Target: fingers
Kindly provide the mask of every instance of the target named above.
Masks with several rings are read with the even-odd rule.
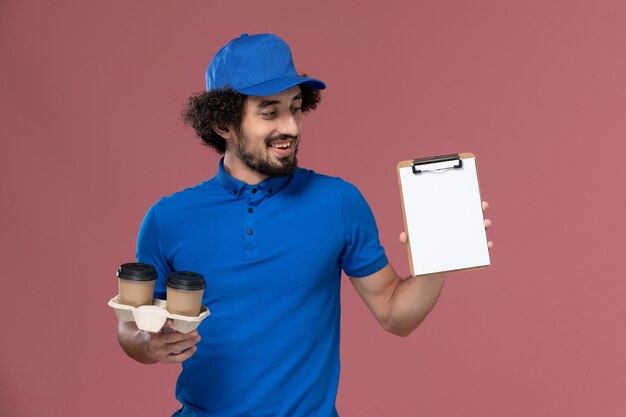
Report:
[[[202,339],[196,330],[186,334],[175,331],[164,333],[151,333],[148,345],[148,349],[152,357],[156,360],[163,363],[179,363],[187,359],[193,355],[197,349],[195,345]]]
[[[492,227],[492,221],[489,219],[485,219],[484,221],[484,225],[485,229],[488,229],[491,225]],[[482,207],[483,211],[487,210],[489,207],[489,203],[486,201],[482,201]],[[490,249],[494,247],[494,243],[490,241],[488,241],[488,249]]]
[[[406,245],[408,242],[408,238],[406,233],[405,232],[401,232],[399,236],[399,242],[404,245]]]
[[[174,344],[183,341],[193,339],[199,336],[196,330],[186,334],[175,331],[163,334],[159,334],[156,338],[159,343],[163,345],[170,344]]]
[[[197,350],[197,346],[193,346],[182,352],[177,354],[173,354],[169,355],[161,361],[161,363],[168,364],[177,364],[182,362],[193,356]]]
[[[487,229],[492,225],[492,221],[489,219],[485,219],[484,221],[484,225],[485,229]],[[488,242],[488,249],[489,249],[493,248],[494,244],[493,242],[489,241]],[[484,202],[483,203],[483,210],[484,210],[489,207],[488,203]]]

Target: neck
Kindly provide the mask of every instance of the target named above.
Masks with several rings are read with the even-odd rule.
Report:
[[[232,153],[227,150],[224,156],[224,167],[226,171],[230,176],[247,184],[253,185],[258,184],[269,177],[251,169]]]

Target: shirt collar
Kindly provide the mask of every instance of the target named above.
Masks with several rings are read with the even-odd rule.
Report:
[[[217,180],[230,195],[237,197],[244,194],[251,193],[274,194],[281,190],[287,183],[291,177],[291,175],[279,177],[269,177],[258,184],[254,185],[247,184],[231,176],[224,167],[224,158],[221,158],[218,167]]]

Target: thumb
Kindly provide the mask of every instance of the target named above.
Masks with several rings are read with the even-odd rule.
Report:
[[[404,245],[406,245],[408,242],[408,238],[406,232],[401,232],[399,236],[399,242]]]
[[[173,323],[173,319],[169,318],[168,318],[164,324],[161,330],[161,333],[169,333],[174,331],[171,327]]]

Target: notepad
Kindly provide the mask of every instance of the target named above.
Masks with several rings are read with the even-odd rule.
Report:
[[[404,217],[405,229],[409,239],[407,247],[411,274],[418,275],[478,268],[490,265],[490,261],[479,187],[475,155],[470,153],[461,153],[403,161],[398,164],[398,172]]]

